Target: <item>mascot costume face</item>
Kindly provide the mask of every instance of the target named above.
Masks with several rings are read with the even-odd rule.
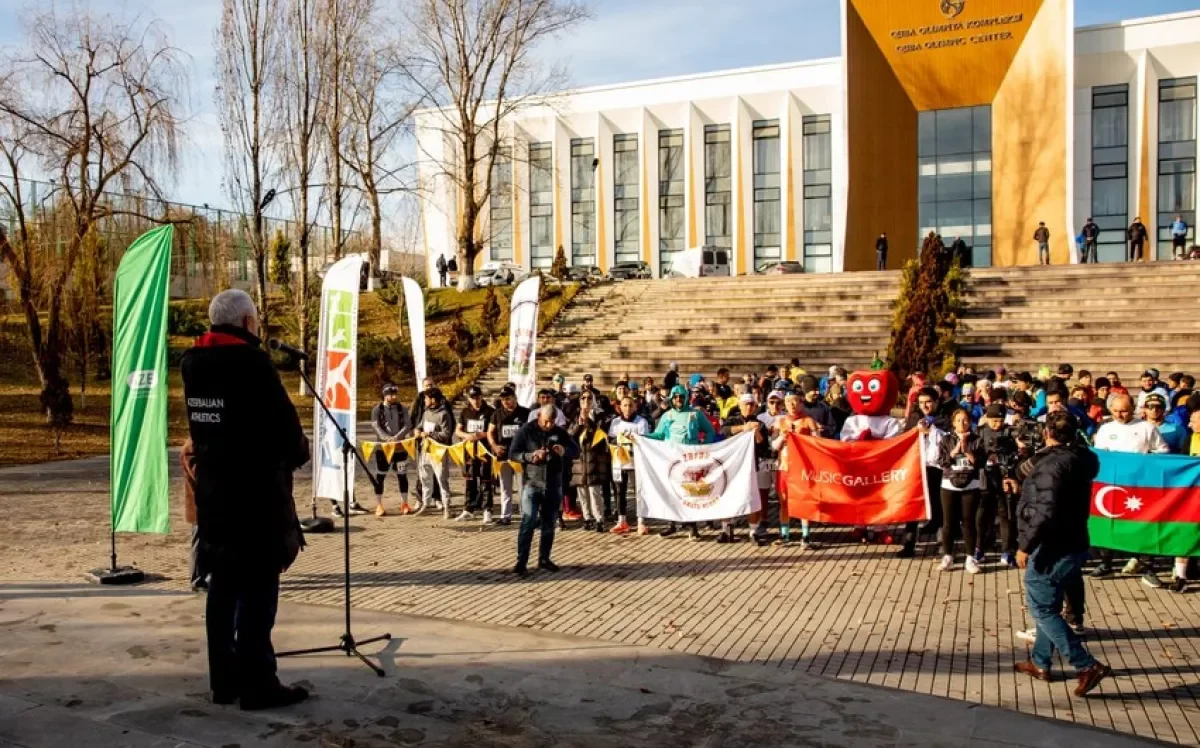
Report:
[[[898,401],[899,381],[891,371],[856,371],[848,377],[846,397],[854,413],[844,424],[841,434],[841,441],[860,441],[876,439],[890,439],[900,434],[904,424],[889,414]]]

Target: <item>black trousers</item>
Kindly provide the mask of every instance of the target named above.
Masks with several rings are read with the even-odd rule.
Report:
[[[260,693],[278,685],[276,662],[271,636],[277,612],[279,588],[279,573],[238,567],[230,564],[220,564],[211,570],[206,610],[206,627],[211,690],[217,693],[240,695]]]
[[[1143,251],[1144,245],[1140,242],[1132,242],[1130,248],[1129,261],[1141,261],[1143,258]]]
[[[1081,260],[1082,263],[1090,263],[1095,264],[1097,261],[1097,242],[1094,240],[1085,240],[1083,257]]]
[[[468,461],[465,467],[465,480],[466,510],[470,512],[478,512],[484,510],[491,511],[494,503],[494,496],[490,462],[472,459]]]
[[[925,465],[926,486],[930,497],[930,517],[926,525],[927,530],[936,533],[936,528],[942,527],[942,510],[939,492],[942,475],[941,469],[935,466]],[[906,522],[904,540],[905,544],[915,544],[921,529],[922,522]]]
[[[980,504],[980,491],[976,489],[965,491],[953,491],[942,488],[941,499],[943,514],[942,547],[944,555],[953,555],[955,531],[957,525],[961,524],[966,555],[973,554],[977,546],[978,513]]]
[[[1009,494],[1001,491],[998,498],[998,502],[1002,551],[1009,553],[1015,553],[1017,549],[1018,526],[1017,507],[1020,499],[1019,495]]]
[[[628,510],[628,498],[629,488],[633,485],[634,473],[632,470],[622,470],[620,480],[617,484],[617,492],[618,518],[626,518]]]
[[[399,488],[402,500],[407,498],[409,487],[407,473],[407,457],[402,448],[398,448],[393,454],[390,463],[381,450],[377,450],[374,457],[376,469],[380,473],[378,482],[375,487],[375,493],[377,497],[382,497],[387,473],[394,468],[397,474]]]
[[[877,270],[887,270],[887,252],[876,250]]]

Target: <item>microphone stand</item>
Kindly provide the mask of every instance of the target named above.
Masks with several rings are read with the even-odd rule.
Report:
[[[351,631],[351,599],[349,509],[351,499],[349,479],[350,455],[353,454],[374,486],[375,482],[369,468],[341,425],[334,417],[307,375],[301,368],[300,375],[320,406],[329,422],[336,428],[342,439],[343,524],[344,568],[344,630],[337,644],[328,646],[276,653],[276,657],[282,657],[340,651],[351,657],[356,657],[380,677],[385,677],[385,671],[369,660],[358,649],[359,645],[391,640],[390,632],[363,640],[356,640]]]

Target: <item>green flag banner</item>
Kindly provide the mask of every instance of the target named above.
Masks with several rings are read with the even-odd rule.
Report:
[[[111,476],[112,520],[114,532],[168,533],[169,529],[169,486],[167,452],[167,318],[173,225],[165,225],[143,234],[127,250],[116,272],[114,287],[111,426]]]

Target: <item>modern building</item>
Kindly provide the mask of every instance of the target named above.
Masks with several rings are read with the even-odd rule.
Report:
[[[775,260],[801,261],[810,273],[875,269],[875,238],[888,233],[891,268],[914,255],[930,230],[968,243],[975,265],[1017,266],[1039,261],[1033,231],[1045,221],[1055,264],[1078,261],[1074,238],[1089,215],[1100,225],[1100,261],[1124,260],[1125,228],[1138,216],[1151,231],[1150,259],[1170,257],[1170,225],[1178,213],[1192,226],[1196,218],[1197,76],[1200,71],[1200,11],[1075,28],[1073,0],[842,0],[842,57],[576,90],[521,110],[504,124],[505,156],[493,171],[483,259],[513,261],[528,267],[549,267],[560,245],[570,264],[608,268],[619,262],[645,260],[659,275],[682,249],[708,244],[729,249],[738,275]],[[456,189],[437,169],[453,161],[453,141],[436,111],[418,115],[417,134],[425,189],[422,217],[429,263],[456,250]]]

